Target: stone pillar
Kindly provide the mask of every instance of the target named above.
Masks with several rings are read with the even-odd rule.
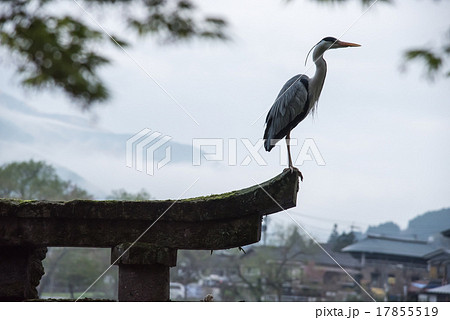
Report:
[[[29,299],[38,299],[38,293],[36,289],[44,272],[42,261],[46,257],[47,247],[9,246],[0,246],[0,301],[23,301]]]
[[[170,295],[170,279],[169,268],[176,265],[177,249],[162,248],[142,243],[137,243],[130,247],[131,243],[125,243],[112,248],[111,259],[113,263],[119,266],[119,282],[118,295],[119,301],[169,301]]]

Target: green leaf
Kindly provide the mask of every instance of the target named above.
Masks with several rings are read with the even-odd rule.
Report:
[[[80,18],[67,14],[57,14],[48,9],[57,0],[22,0],[20,1],[4,1],[0,7],[0,44],[12,54],[12,60],[24,86],[38,88],[58,88],[83,109],[89,109],[93,104],[105,101],[110,96],[107,89],[98,75],[98,70],[111,62],[100,50],[91,49],[106,41],[122,47],[129,45],[126,41],[115,35],[111,38],[101,30],[84,23]],[[106,9],[110,5],[128,7],[139,5],[142,9],[137,16],[134,10],[124,10],[123,18],[135,32],[141,35],[151,34],[162,42],[186,41],[196,38],[225,39],[225,20],[218,18],[198,17],[193,1],[185,0],[170,1],[158,0],[143,0],[134,2],[123,0],[84,0],[95,5],[89,9],[96,10]]]

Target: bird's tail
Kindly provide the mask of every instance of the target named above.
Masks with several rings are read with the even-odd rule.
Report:
[[[270,150],[274,147],[272,146],[271,146],[269,141],[270,140],[266,139],[264,141],[264,147],[266,151],[270,152]]]
[[[270,152],[274,146],[275,146],[278,141],[277,139],[273,139],[273,136],[270,131],[270,127],[268,125],[265,130],[263,140],[264,138],[264,147],[266,151]]]

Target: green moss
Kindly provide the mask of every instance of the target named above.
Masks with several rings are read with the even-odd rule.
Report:
[[[215,194],[204,196],[195,197],[193,198],[181,199],[178,201],[201,201],[216,200],[223,199],[237,195],[241,192],[238,191],[233,191],[229,192],[220,194]]]
[[[220,194],[214,194],[205,196],[201,196],[192,198],[182,199],[178,201],[200,201],[217,200],[224,199],[236,196],[243,194],[250,193],[259,189],[262,187],[266,187],[266,183],[262,183],[264,184],[252,186],[247,188],[233,191]]]
[[[11,198],[0,198],[0,202],[7,203],[14,205],[22,205],[31,203],[39,201],[37,200],[27,200]]]

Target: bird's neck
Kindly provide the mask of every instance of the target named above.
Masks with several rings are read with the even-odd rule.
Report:
[[[315,50],[313,54],[313,59],[316,66],[316,70],[314,75],[310,81],[310,99],[311,107],[313,107],[317,102],[321,93],[325,79],[327,70],[327,66],[326,62],[323,57],[323,52],[320,50]]]

